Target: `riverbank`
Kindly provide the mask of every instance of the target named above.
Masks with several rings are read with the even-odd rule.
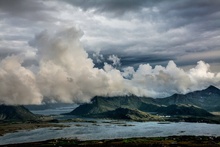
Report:
[[[77,139],[56,139],[38,142],[25,143],[17,144],[10,144],[6,146],[9,147],[21,147],[30,146],[34,147],[41,146],[60,146],[64,147],[73,146],[95,146],[93,147],[100,146],[105,146],[103,147],[110,146],[115,146],[113,147],[122,146],[180,146],[189,147],[193,146],[198,147],[219,147],[220,145],[220,137],[204,136],[172,136],[168,137],[161,137],[141,138],[131,138],[121,139],[103,140],[99,140],[81,141]],[[5,146],[7,145],[2,145]]]
[[[31,130],[40,128],[44,128],[53,127],[59,128],[68,127],[65,125],[56,123],[42,122],[34,122],[30,123],[29,121],[29,123],[25,122],[26,123],[18,122],[14,122],[10,123],[0,123],[0,136],[2,136],[8,133],[11,133],[16,132],[22,130]]]

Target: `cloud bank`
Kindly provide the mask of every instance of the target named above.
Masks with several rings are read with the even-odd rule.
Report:
[[[136,71],[133,67],[126,67],[121,70],[115,68],[115,65],[120,64],[120,59],[116,56],[113,55],[108,58],[112,61],[112,65],[105,62],[103,69],[95,68],[94,63],[82,46],[80,40],[83,34],[82,31],[77,28],[69,28],[55,32],[44,31],[37,35],[35,37],[29,44],[37,50],[36,56],[39,63],[34,69],[22,66],[22,58],[17,55],[6,57],[0,61],[0,103],[11,104],[40,104],[45,101],[54,102],[79,103],[88,102],[95,96],[107,96],[128,95],[133,94],[139,96],[162,97],[177,93],[185,93],[196,90],[205,88],[210,85],[214,85],[220,88],[220,73],[215,73],[210,71],[210,65],[200,60],[195,67],[185,71],[177,66],[173,61],[169,61],[166,67],[158,65],[153,68],[150,64],[140,64]]]
[[[85,33],[81,39],[84,49],[89,53],[101,53],[105,58],[111,55],[115,55],[120,58],[121,67],[132,66],[136,68],[141,64],[145,64],[149,63],[151,66],[160,65],[165,66],[169,60],[173,60],[176,64],[182,68],[187,69],[191,68],[195,65],[197,61],[202,60],[210,64],[213,71],[220,72],[220,44],[219,40],[220,28],[220,0],[199,0],[195,1],[189,0],[176,1],[168,0],[164,1],[160,0],[107,0],[57,0],[53,1],[49,0],[39,0],[35,1],[27,0],[0,0],[0,59],[4,59],[7,55],[17,55],[21,53],[25,55],[25,60],[23,64],[28,65],[35,63],[35,55],[37,50],[29,46],[27,42],[32,38],[34,34],[38,33],[43,30],[48,29],[55,30],[59,28],[70,27],[75,24],[81,28]],[[100,56],[96,61],[103,60]],[[97,66],[103,66],[102,62]]]

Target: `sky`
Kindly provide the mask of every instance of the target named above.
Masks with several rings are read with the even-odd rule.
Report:
[[[0,103],[16,104],[21,103],[39,104],[44,101],[79,102],[89,102],[93,96],[97,95],[104,96],[109,96],[133,94],[140,96],[163,97],[176,93],[185,93],[208,87],[209,85],[220,86],[220,1],[218,0],[156,0],[88,0],[0,0],[0,88]]]

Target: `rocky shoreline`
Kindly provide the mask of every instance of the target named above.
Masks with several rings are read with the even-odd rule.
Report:
[[[119,139],[103,140],[99,140],[81,141],[77,139],[56,139],[44,141],[36,142],[25,143],[15,144],[2,145],[2,146],[13,147],[23,147],[30,146],[34,147],[41,146],[41,147],[48,146],[62,147],[75,146],[90,146],[94,147],[101,146],[105,146],[103,147],[110,146],[118,147],[125,146],[180,146],[189,147],[193,146],[198,147],[219,147],[220,145],[220,137],[206,136],[171,136],[169,137],[159,137],[143,138],[145,137],[139,138],[129,138]]]
[[[57,123],[41,122],[28,122],[30,123],[26,122],[27,123],[19,122],[13,122],[11,123],[0,123],[0,136],[2,136],[8,133],[11,133],[16,132],[22,130],[31,130],[40,128],[55,127],[60,128],[64,127],[68,127],[68,126],[61,124]]]

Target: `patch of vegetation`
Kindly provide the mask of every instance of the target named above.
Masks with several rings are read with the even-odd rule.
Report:
[[[220,124],[220,118],[219,116],[205,117],[189,116],[174,116],[172,117],[165,117],[164,119],[165,121],[176,122],[190,122],[205,123],[216,124]]]
[[[14,122],[10,123],[0,123],[0,136],[1,136],[7,133],[11,133],[16,132],[22,130],[30,130],[40,128],[54,127],[59,129],[63,127],[68,127],[67,125],[57,124],[44,122],[36,123],[29,123],[17,122]]]
[[[76,122],[89,123],[97,123],[97,121],[93,120],[87,120],[79,118],[74,118],[74,119],[60,120],[60,122]]]
[[[102,118],[107,118],[123,120],[141,121],[163,121],[163,119],[161,117],[153,115],[150,114],[136,109],[124,108],[117,108],[116,110],[110,111],[107,112],[94,115],[93,116],[93,117]]]
[[[159,114],[175,116],[202,116],[206,117],[209,116],[213,116],[213,115],[205,110],[193,105],[179,104],[180,105],[174,104],[172,105],[171,105],[164,107],[159,108],[157,111]]]

